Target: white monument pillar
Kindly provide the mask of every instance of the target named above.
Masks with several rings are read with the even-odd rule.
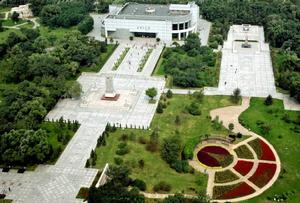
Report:
[[[109,100],[114,101],[118,100],[118,99],[120,95],[119,93],[118,95],[114,89],[113,84],[113,77],[112,75],[108,75],[107,77],[106,75],[105,81],[106,89],[104,94],[101,99],[104,100]]]

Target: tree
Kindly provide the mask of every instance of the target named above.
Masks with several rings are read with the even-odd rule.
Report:
[[[239,88],[236,88],[233,92],[233,94],[231,98],[233,99],[231,100],[235,103],[238,103],[240,101],[241,97],[241,92]]]
[[[14,22],[18,22],[19,20],[19,13],[18,13],[14,11],[11,16],[11,20]]]
[[[193,94],[193,96],[197,101],[198,102],[202,103],[204,96],[203,90],[199,90],[201,91],[195,91]]]
[[[264,104],[268,106],[271,105],[272,105],[273,101],[273,99],[271,95],[267,95],[269,96],[265,99]]]
[[[159,144],[158,137],[158,130],[155,129],[150,135],[150,139],[146,146],[146,149],[151,152],[154,152],[158,150],[158,142]]]
[[[93,30],[94,21],[92,17],[88,16],[86,16],[78,25],[78,30],[83,34],[87,34],[91,31]]]
[[[62,12],[60,7],[56,4],[52,4],[44,6],[40,13],[40,19],[42,23],[51,27],[53,27],[57,26],[58,22],[58,18],[61,13]]]
[[[138,161],[139,168],[143,169],[145,164],[144,160],[142,159]]]
[[[137,179],[135,179],[132,184],[132,186],[137,187],[139,190],[144,191],[146,190],[146,184],[143,180]]]
[[[182,143],[179,137],[177,136],[173,136],[171,137],[165,138],[162,143],[160,154],[163,160],[165,160],[168,164],[172,164],[173,163],[180,158],[180,156],[182,148]]]
[[[121,166],[111,166],[109,171],[107,175],[109,176],[109,181],[105,184],[102,186],[98,188],[92,187],[89,189],[88,198],[88,202],[91,203],[97,203],[102,202],[113,203],[117,202],[128,203],[135,202],[140,203],[144,203],[145,201],[144,196],[140,194],[138,190],[134,189],[128,190],[128,188],[127,188],[132,181],[129,177],[130,173],[129,169],[125,166],[119,165]],[[143,187],[140,181],[138,184]]]
[[[167,99],[168,98],[172,98],[173,97],[173,93],[169,88],[166,94]]]
[[[32,131],[34,130],[27,130],[21,129],[23,130],[13,130],[0,136],[0,162],[4,161],[3,162],[7,164],[20,165],[25,165],[32,164],[41,163],[50,158],[50,144],[48,143],[46,131],[42,130]]]
[[[175,122],[176,125],[180,125],[181,124],[181,120],[179,115],[176,115]]]
[[[185,51],[193,50],[194,49],[198,50],[199,49],[201,45],[199,37],[197,33],[191,33],[193,34],[189,34],[187,38],[186,37],[184,41],[184,45],[183,47]]]
[[[157,113],[163,113],[163,106],[161,102],[159,102],[156,110]]]
[[[66,92],[66,97],[69,97],[77,99],[80,98],[82,91],[82,87],[80,83],[76,81],[71,81],[66,84],[67,91]]]
[[[146,94],[149,98],[150,96],[151,101],[153,101],[153,98],[157,95],[157,91],[156,88],[152,87],[153,88],[149,88],[146,90]]]
[[[201,111],[199,107],[199,104],[195,102],[193,102],[188,106],[187,107],[188,112],[192,115],[196,115],[195,116],[197,115],[201,115]]]
[[[3,32],[4,30],[2,20],[0,20],[0,32]],[[1,53],[1,52],[0,51],[0,53]]]
[[[228,128],[230,131],[233,131],[234,127],[234,124],[233,123],[229,123]]]

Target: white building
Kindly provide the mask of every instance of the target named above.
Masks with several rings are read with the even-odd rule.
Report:
[[[111,5],[109,8],[109,14],[102,22],[102,35],[106,37],[120,38],[127,39],[131,36],[142,37],[148,37],[159,38],[166,43],[170,43],[172,39],[181,40],[193,32],[197,32],[197,28],[199,16],[199,7],[193,2],[186,4],[173,4],[165,5],[149,4],[127,3],[124,5]]]
[[[29,6],[29,4],[25,4],[27,5],[20,5],[17,7],[15,7],[11,8],[10,14],[11,12],[11,14],[15,12],[18,13],[20,18],[28,18],[33,17],[32,11],[31,10]]]

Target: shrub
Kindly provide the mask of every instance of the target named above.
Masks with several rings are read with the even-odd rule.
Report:
[[[126,134],[122,134],[120,138],[120,140],[124,141],[125,143],[128,139],[128,135]]]
[[[239,132],[238,132],[236,136],[237,138],[241,139],[243,135]]]
[[[121,165],[123,163],[123,159],[119,157],[115,157],[114,160],[115,164],[117,165]]]
[[[128,147],[127,146],[126,148],[118,149],[116,150],[116,154],[122,156],[130,152],[129,151]]]
[[[93,18],[90,16],[86,16],[78,25],[78,29],[81,33],[85,35],[86,34],[87,34],[91,31],[93,30],[93,26],[94,22]]]
[[[268,106],[271,105],[272,105],[273,101],[273,99],[271,95],[267,95],[269,96],[265,99],[264,104]]]
[[[171,186],[167,183],[163,181],[159,182],[158,184],[154,185],[153,190],[156,192],[162,191],[169,192],[171,190]]]
[[[143,137],[139,137],[138,140],[140,144],[146,144],[147,142],[147,140]]]
[[[181,121],[179,115],[176,115],[175,122],[176,125],[180,125],[181,123]]]
[[[157,113],[163,113],[163,106],[161,102],[159,102],[156,110]]]
[[[130,40],[132,41],[134,38],[133,36],[130,36],[129,39]]]
[[[234,124],[232,123],[231,122],[228,126],[228,127],[230,131],[233,131],[234,127]]]
[[[90,159],[87,159],[85,166],[87,168],[91,167],[90,166]]]
[[[168,98],[172,98],[173,96],[173,92],[169,89],[166,94],[167,99]]]
[[[172,163],[171,167],[175,169],[177,172],[182,173],[182,172],[187,173],[189,172],[189,166],[187,161],[185,160],[177,160],[173,163]]]
[[[196,102],[192,102],[187,108],[188,112],[192,115],[201,115],[201,111],[198,104]]]
[[[143,180],[137,179],[135,179],[132,184],[132,186],[137,187],[139,190],[144,191],[146,190],[146,184]]]
[[[129,136],[129,140],[132,141],[136,141],[136,136],[132,131]]]
[[[233,91],[233,95],[231,96],[232,102],[236,103],[236,104],[240,101],[241,97],[241,90],[238,88],[237,88]]]
[[[143,169],[141,168],[144,168],[145,163],[143,159],[142,159],[138,161],[139,167],[139,168]]]

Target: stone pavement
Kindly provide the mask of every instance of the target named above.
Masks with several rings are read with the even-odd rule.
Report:
[[[200,18],[198,22],[198,31],[200,36],[199,36],[201,41],[201,45],[203,46],[207,46],[208,45],[208,41],[211,27],[211,22],[209,22],[201,18]]]
[[[18,174],[10,171],[9,173],[0,172],[0,190],[7,194],[7,199],[12,199],[16,202],[34,203],[43,202],[67,203],[82,202],[82,200],[76,200],[75,197],[81,187],[89,187],[97,174],[98,170],[84,168],[86,161],[89,157],[92,149],[95,148],[97,140],[104,130],[107,123],[115,124],[122,127],[146,129],[149,127],[157,106],[158,100],[163,90],[165,83],[164,78],[154,77],[150,76],[160,55],[162,48],[157,45],[157,50],[152,52],[150,56],[152,62],[147,62],[143,72],[136,73],[136,69],[131,71],[125,70],[125,66],[118,71],[111,71],[112,65],[116,62],[124,47],[129,46],[133,55],[129,57],[136,58],[135,67],[139,64],[142,57],[135,57],[140,53],[147,51],[142,48],[145,42],[139,41],[134,42],[121,42],[119,46],[107,62],[99,73],[84,73],[78,78],[78,82],[82,85],[83,92],[81,98],[77,100],[69,99],[60,100],[55,107],[48,114],[46,119],[51,120],[56,120],[63,116],[66,119],[79,121],[81,125],[59,158],[55,165],[39,165],[35,171],[27,171],[23,174]],[[117,101],[105,101],[100,99],[105,92],[105,79],[107,75],[112,76],[114,81],[114,88],[120,96]],[[145,94],[146,88],[155,87],[158,91],[157,102],[154,104],[149,104],[149,99]]]
[[[238,87],[241,91],[241,95],[245,96],[262,97],[266,97],[269,95],[276,96],[276,90],[271,59],[269,45],[264,40],[264,32],[262,27],[256,26],[251,26],[248,31],[243,30],[243,25],[234,25],[230,27],[227,39],[224,43],[222,51],[222,57],[220,73],[220,78],[218,88],[219,94],[226,95],[230,95]],[[245,39],[249,39],[248,44],[252,47],[248,48],[244,48],[241,46],[245,43]]]

